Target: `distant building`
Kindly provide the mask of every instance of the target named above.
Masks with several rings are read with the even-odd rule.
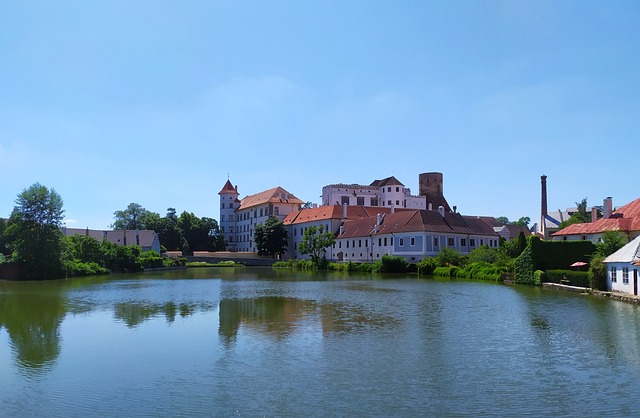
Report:
[[[247,196],[240,200],[237,186],[233,186],[228,179],[219,193],[220,199],[220,229],[226,241],[228,251],[249,252],[257,252],[254,240],[254,229],[256,224],[263,224],[270,216],[274,216],[280,220],[284,220],[289,213],[299,210],[304,202],[282,187],[276,187],[257,194]]]
[[[554,240],[589,240],[595,243],[599,241],[605,231],[618,231],[626,236],[630,240],[640,235],[640,198],[633,201],[615,210],[613,208],[612,197],[606,197],[603,202],[603,217],[599,219],[595,216],[595,210],[592,211],[593,222],[573,224],[552,234]]]
[[[161,247],[158,235],[152,230],[95,230],[76,228],[71,228],[63,227],[61,229],[64,236],[70,236],[85,235],[100,241],[106,240],[117,245],[136,245],[141,247],[143,251],[155,250],[159,255],[161,252]]]

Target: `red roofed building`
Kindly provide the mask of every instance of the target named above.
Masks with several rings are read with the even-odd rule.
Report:
[[[571,225],[559,231],[552,234],[553,240],[589,240],[595,243],[599,241],[605,231],[618,231],[624,234],[630,240],[640,235],[640,198],[637,199],[613,211],[612,206],[611,199],[607,198],[604,202],[604,217],[589,223],[580,223]]]
[[[219,193],[220,199],[220,227],[226,242],[228,251],[257,252],[253,238],[253,233],[255,225],[264,223],[270,216],[274,216],[283,221],[290,212],[298,211],[304,202],[280,186],[240,199],[237,188],[228,180]]]
[[[424,258],[435,256],[444,248],[452,248],[463,254],[467,254],[476,248],[486,245],[492,248],[497,248],[499,244],[499,235],[488,225],[477,217],[463,216],[455,212],[446,212],[442,205],[438,211],[422,210],[409,210],[392,213],[381,213],[374,217],[370,217],[359,220],[346,221],[340,229],[333,252],[338,260],[343,261],[369,262],[378,260],[384,255],[403,256],[408,262],[418,262]]]

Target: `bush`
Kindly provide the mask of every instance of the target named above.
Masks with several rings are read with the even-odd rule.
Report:
[[[138,259],[144,268],[158,268],[163,267],[164,263],[163,258],[154,250],[142,252]]]
[[[434,270],[438,267],[437,261],[435,258],[429,257],[420,261],[417,266],[417,270],[419,274],[431,275],[434,274]]]
[[[538,286],[542,284],[542,282],[546,281],[546,276],[544,271],[540,270],[536,270],[533,275],[533,284]]]
[[[408,264],[405,258],[398,256],[383,255],[382,260],[382,266],[381,271],[388,273],[402,273],[407,272]]]
[[[458,269],[452,272],[454,277],[467,278],[474,280],[501,281],[503,276],[507,272],[506,268],[496,266],[486,262],[476,262],[468,265],[463,268]]]
[[[433,275],[437,276],[448,277],[456,277],[456,273],[460,270],[460,268],[455,266],[445,267],[442,266],[438,267],[434,270]]]
[[[273,268],[285,268],[303,270],[314,270],[318,267],[310,260],[298,259],[290,259],[283,261],[278,261],[273,264]]]
[[[585,272],[570,270],[547,270],[545,273],[547,282],[558,283],[562,283],[567,280],[571,286],[585,287],[590,287],[589,277],[589,273]]]
[[[87,276],[96,275],[109,274],[110,271],[94,262],[87,263],[76,260],[72,260],[70,261],[65,261],[64,266],[67,277]]]
[[[589,273],[589,281],[591,288],[604,291],[608,290],[607,285],[607,273],[606,266],[604,263],[604,256],[598,255],[594,255],[591,261],[588,273]]]

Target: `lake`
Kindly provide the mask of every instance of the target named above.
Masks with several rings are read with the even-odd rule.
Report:
[[[397,275],[356,275],[278,271],[267,268],[226,269],[201,268],[134,275],[117,275],[46,282],[0,282],[0,416],[8,416],[424,416],[619,416],[640,414],[640,311],[635,305],[539,288]]]

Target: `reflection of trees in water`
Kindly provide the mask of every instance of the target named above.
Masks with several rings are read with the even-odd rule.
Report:
[[[322,333],[349,333],[360,332],[374,328],[380,328],[396,324],[398,321],[394,318],[378,314],[359,306],[336,303],[320,303],[315,301],[286,297],[259,297],[242,299],[224,299],[220,301],[220,323],[219,334],[227,343],[233,341],[236,337],[241,324],[249,326],[267,335],[271,335],[278,339],[285,338],[297,329],[303,321],[307,321],[314,316],[319,320]]]
[[[184,318],[192,315],[199,310],[206,311],[212,308],[209,306],[192,303],[181,303],[177,304],[172,301],[164,303],[135,302],[119,303],[114,306],[114,314],[115,318],[125,323],[129,328],[133,328],[150,319],[164,316],[168,323],[174,322],[177,314]]]
[[[37,293],[18,290],[8,292],[0,295],[0,327],[4,326],[10,338],[20,368],[28,372],[36,371],[55,362],[60,352],[60,336],[59,327],[66,314],[64,299],[60,293],[53,291]]]

